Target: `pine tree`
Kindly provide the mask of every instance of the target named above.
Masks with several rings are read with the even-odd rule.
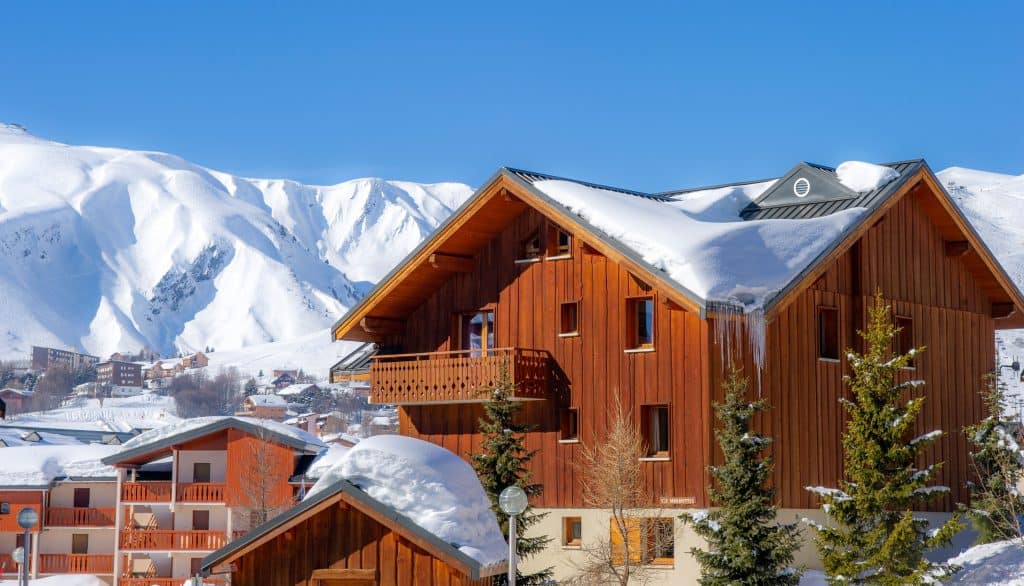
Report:
[[[927,550],[947,544],[962,527],[957,515],[930,531],[927,520],[914,516],[913,509],[949,491],[948,487],[930,486],[942,464],[932,464],[923,469],[915,468],[926,447],[943,434],[939,429],[907,441],[925,401],[921,395],[911,397],[924,381],[897,382],[899,373],[923,348],[914,349],[906,354],[895,354],[891,350],[898,329],[893,326],[889,308],[878,293],[871,309],[868,330],[860,334],[865,342],[866,354],[847,353],[853,375],[845,378],[852,391],[852,400],[842,400],[849,419],[843,439],[845,480],[839,481],[839,488],[807,487],[823,500],[823,509],[830,522],[825,526],[813,524],[817,531],[817,545],[830,584],[871,584],[899,586],[926,583],[930,578],[949,576],[956,568],[926,560],[924,555]]]
[[[1010,420],[1004,415],[1005,391],[994,374],[987,377],[983,398],[988,416],[977,424],[965,428],[965,432],[973,447],[970,456],[972,465],[977,481],[967,483],[971,493],[971,506],[963,509],[978,532],[977,543],[984,543],[1012,539],[1020,539],[1024,534],[1020,515],[1024,514],[1024,498],[1016,488],[1024,476],[1024,454],[1010,430]]]
[[[485,417],[480,419],[478,425],[482,435],[481,452],[472,455],[472,463],[484,489],[489,497],[503,533],[508,535],[508,516],[498,507],[498,497],[503,489],[512,485],[520,486],[530,497],[540,496],[543,486],[530,482],[530,475],[526,467],[535,453],[526,449],[523,435],[534,427],[515,421],[523,408],[518,403],[513,401],[514,387],[506,365],[502,364],[496,387],[482,392],[490,395],[484,406]],[[546,536],[524,536],[528,529],[542,520],[547,515],[533,513],[531,505],[517,518],[517,552],[521,558],[527,558],[544,550],[552,539]],[[551,579],[552,573],[551,567],[526,576],[517,571],[517,584],[528,586],[542,584]],[[493,577],[495,585],[506,584],[506,576],[501,575]]]
[[[775,488],[768,485],[773,469],[773,457],[762,454],[771,445],[772,439],[751,431],[751,419],[769,408],[764,400],[750,402],[745,397],[749,381],[734,368],[724,386],[725,401],[714,405],[719,424],[715,435],[724,457],[723,465],[709,468],[714,481],[708,487],[712,503],[718,508],[708,513],[683,515],[683,521],[692,524],[696,533],[707,541],[708,549],[692,548],[691,553],[701,566],[700,583],[706,586],[747,585],[751,586],[794,585],[799,583],[801,572],[793,569],[794,555],[800,544],[800,528],[795,524],[775,524],[777,509],[774,504]]]

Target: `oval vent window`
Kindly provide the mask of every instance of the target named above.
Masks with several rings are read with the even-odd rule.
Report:
[[[801,198],[807,196],[810,190],[810,185],[809,181],[805,178],[801,177],[796,180],[793,185],[793,191],[796,196]]]

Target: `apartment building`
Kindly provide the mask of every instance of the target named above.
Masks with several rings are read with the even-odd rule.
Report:
[[[142,369],[141,364],[130,362],[110,360],[96,365],[97,382],[119,387],[142,387]]]
[[[81,353],[74,350],[66,350],[44,347],[32,346],[32,369],[37,372],[43,372],[51,367],[61,367],[73,370],[95,366],[99,361],[99,357]]]

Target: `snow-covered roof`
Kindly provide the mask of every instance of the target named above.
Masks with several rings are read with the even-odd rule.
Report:
[[[101,459],[118,452],[119,446],[95,445],[36,445],[29,446],[0,448],[0,456],[4,463],[0,468],[0,488],[46,488],[55,480],[66,478],[73,479],[114,480],[117,474],[113,468],[102,463]]]
[[[380,503],[392,509],[426,531],[454,547],[484,567],[506,562],[507,547],[487,497],[472,467],[455,453],[434,444],[414,438],[396,435],[381,435],[366,439],[350,449],[316,482],[307,495],[307,500],[339,490],[341,484],[351,483]]]
[[[230,428],[239,429],[251,434],[266,434],[267,439],[310,453],[318,453],[327,446],[314,435],[300,429],[271,420],[247,417],[229,416],[212,416],[180,420],[176,423],[148,431],[137,436],[124,443],[120,452],[104,459],[105,463],[114,464],[147,454],[166,450],[174,445]]]
[[[391,419],[385,416],[377,416],[372,418],[371,425],[380,426],[390,426],[392,422]]]
[[[8,447],[25,446],[64,445],[81,445],[85,443],[70,435],[66,434],[38,431],[34,429],[9,426],[0,426],[0,445]]]
[[[320,478],[330,470],[351,448],[347,446],[339,445],[329,445],[327,449],[320,453],[314,461],[310,465],[304,475],[306,479],[311,479],[315,480]]]
[[[246,401],[257,407],[286,407],[287,403],[284,398],[276,395],[251,395],[246,398]]]
[[[286,396],[292,396],[300,394],[314,387],[320,388],[316,383],[300,383],[290,385],[276,392],[276,394],[283,397]]]

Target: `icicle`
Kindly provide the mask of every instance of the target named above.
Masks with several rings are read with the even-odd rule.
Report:
[[[758,397],[761,398],[761,375],[764,368],[766,355],[766,327],[763,309],[758,307],[749,311],[735,305],[722,303],[710,308],[715,314],[715,341],[719,348],[721,364],[728,369],[733,362],[733,343],[741,344],[745,341],[746,348],[741,347],[737,348],[737,356],[742,356],[744,350],[749,351],[751,359],[755,366]]]

